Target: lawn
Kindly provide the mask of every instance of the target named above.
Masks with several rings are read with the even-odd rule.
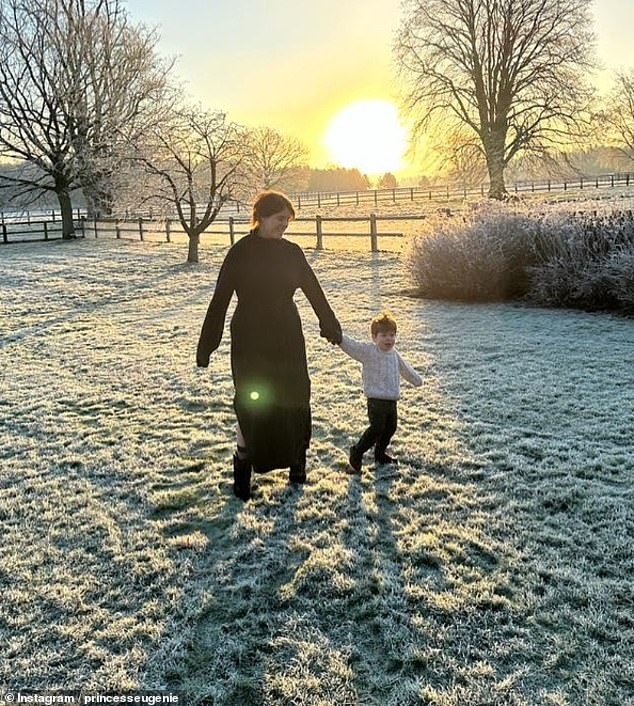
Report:
[[[306,252],[346,332],[363,340],[372,314],[387,305],[399,321],[399,350],[425,376],[422,388],[403,387],[399,426],[392,448],[402,460],[398,470],[366,464],[360,479],[346,474],[347,448],[366,424],[358,365],[318,336],[317,321],[301,293],[296,297],[304,323],[313,388],[313,441],[309,454],[309,482],[302,488],[288,486],[283,470],[256,478],[254,500],[245,506],[231,494],[230,461],[234,440],[228,332],[206,371],[194,367],[196,341],[224,249],[203,246],[200,265],[186,265],[184,245],[89,240],[5,246],[0,252],[0,459],[0,641],[0,684],[18,688],[181,689],[196,703],[217,706],[487,705],[620,706],[634,703],[634,568],[632,472],[634,468],[634,321],[609,315],[531,308],[516,304],[471,305],[414,299],[401,294],[409,285],[396,253]]]

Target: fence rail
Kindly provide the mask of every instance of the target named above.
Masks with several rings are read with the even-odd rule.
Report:
[[[375,204],[396,203],[422,201],[448,201],[476,196],[486,197],[490,185],[484,183],[477,186],[457,185],[446,184],[421,187],[399,187],[391,189],[370,189],[362,191],[318,192],[297,192],[290,195],[299,208],[311,207]],[[511,194],[549,192],[553,193],[580,190],[634,186],[634,176],[630,173],[580,176],[574,179],[521,181],[508,185],[507,189]]]
[[[366,238],[371,252],[379,251],[379,238],[403,238],[405,234],[401,231],[381,229],[380,225],[385,222],[395,221],[399,222],[408,221],[415,223],[425,219],[426,215],[396,216],[381,216],[373,214],[367,216],[341,217],[301,216],[293,220],[288,231],[289,237],[309,238],[314,239],[315,247],[320,250],[325,248],[329,238]],[[118,219],[87,220],[83,216],[75,225],[80,237],[125,239],[143,241],[148,239],[172,242],[174,236],[187,237],[176,219],[153,220],[141,218],[132,220]],[[61,222],[44,221],[1,223],[2,243],[37,242],[62,238]],[[248,219],[231,217],[215,221],[202,234],[203,243],[206,236],[222,236],[230,246],[240,237],[247,233],[250,228]],[[352,228],[339,227],[336,231],[328,229],[328,223],[337,224],[350,223]]]
[[[359,206],[369,204],[377,207],[381,204],[413,202],[428,203],[443,203],[471,197],[484,197],[488,192],[488,184],[473,186],[450,184],[422,187],[399,187],[392,189],[370,189],[362,191],[298,192],[289,194],[298,210],[311,207]],[[615,173],[611,174],[580,176],[574,179],[521,181],[508,185],[508,191],[512,194],[541,193],[560,193],[628,187],[634,186],[634,173]],[[44,221],[61,221],[61,215],[59,209],[15,210],[0,210],[0,225],[15,223],[40,223]],[[231,213],[239,221],[241,213],[248,214],[248,207],[236,199],[225,204],[221,213],[226,221]],[[157,216],[151,210],[121,213],[122,221],[142,217],[146,220],[156,220]],[[82,217],[88,219],[88,214],[85,208],[73,209],[73,216],[79,221]],[[175,214],[170,218],[175,221]]]

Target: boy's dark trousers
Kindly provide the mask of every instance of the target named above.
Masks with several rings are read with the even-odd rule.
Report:
[[[353,448],[360,456],[374,445],[375,449],[375,458],[383,456],[397,427],[397,401],[374,398],[367,398],[368,416],[370,425]]]

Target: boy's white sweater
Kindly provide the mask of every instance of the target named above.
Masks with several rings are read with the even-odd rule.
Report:
[[[362,363],[362,376],[365,395],[369,398],[396,400],[400,397],[400,376],[404,377],[407,381],[416,386],[422,385],[422,377],[401,356],[395,347],[388,351],[381,351],[375,343],[360,343],[343,333],[340,346],[349,356]]]

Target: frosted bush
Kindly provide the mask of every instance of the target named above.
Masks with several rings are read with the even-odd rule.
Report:
[[[538,305],[634,311],[634,218],[631,211],[615,212],[571,213],[568,205],[543,205],[539,213],[533,204],[533,212],[521,204],[502,204],[486,201],[472,205],[467,213],[453,217],[437,215],[427,221],[424,230],[412,239],[406,258],[411,277],[420,295],[425,297],[471,301],[488,301],[525,297]]]
[[[499,300],[524,296],[528,286],[527,268],[535,262],[535,243],[540,231],[540,221],[529,214],[502,204],[486,202],[473,205],[470,212],[455,218],[438,216],[429,220],[424,231],[411,240],[406,260],[410,273],[420,295],[425,297],[476,301]]]
[[[569,214],[546,217],[543,222],[541,235],[537,245],[538,263],[529,269],[530,283],[528,297],[536,303],[551,306],[565,306],[589,309],[618,309],[631,310],[634,299],[634,222],[630,214],[614,214],[574,217]]]
[[[611,290],[621,309],[631,314],[634,314],[634,247],[630,247],[613,253],[607,264],[607,269],[610,280]]]

